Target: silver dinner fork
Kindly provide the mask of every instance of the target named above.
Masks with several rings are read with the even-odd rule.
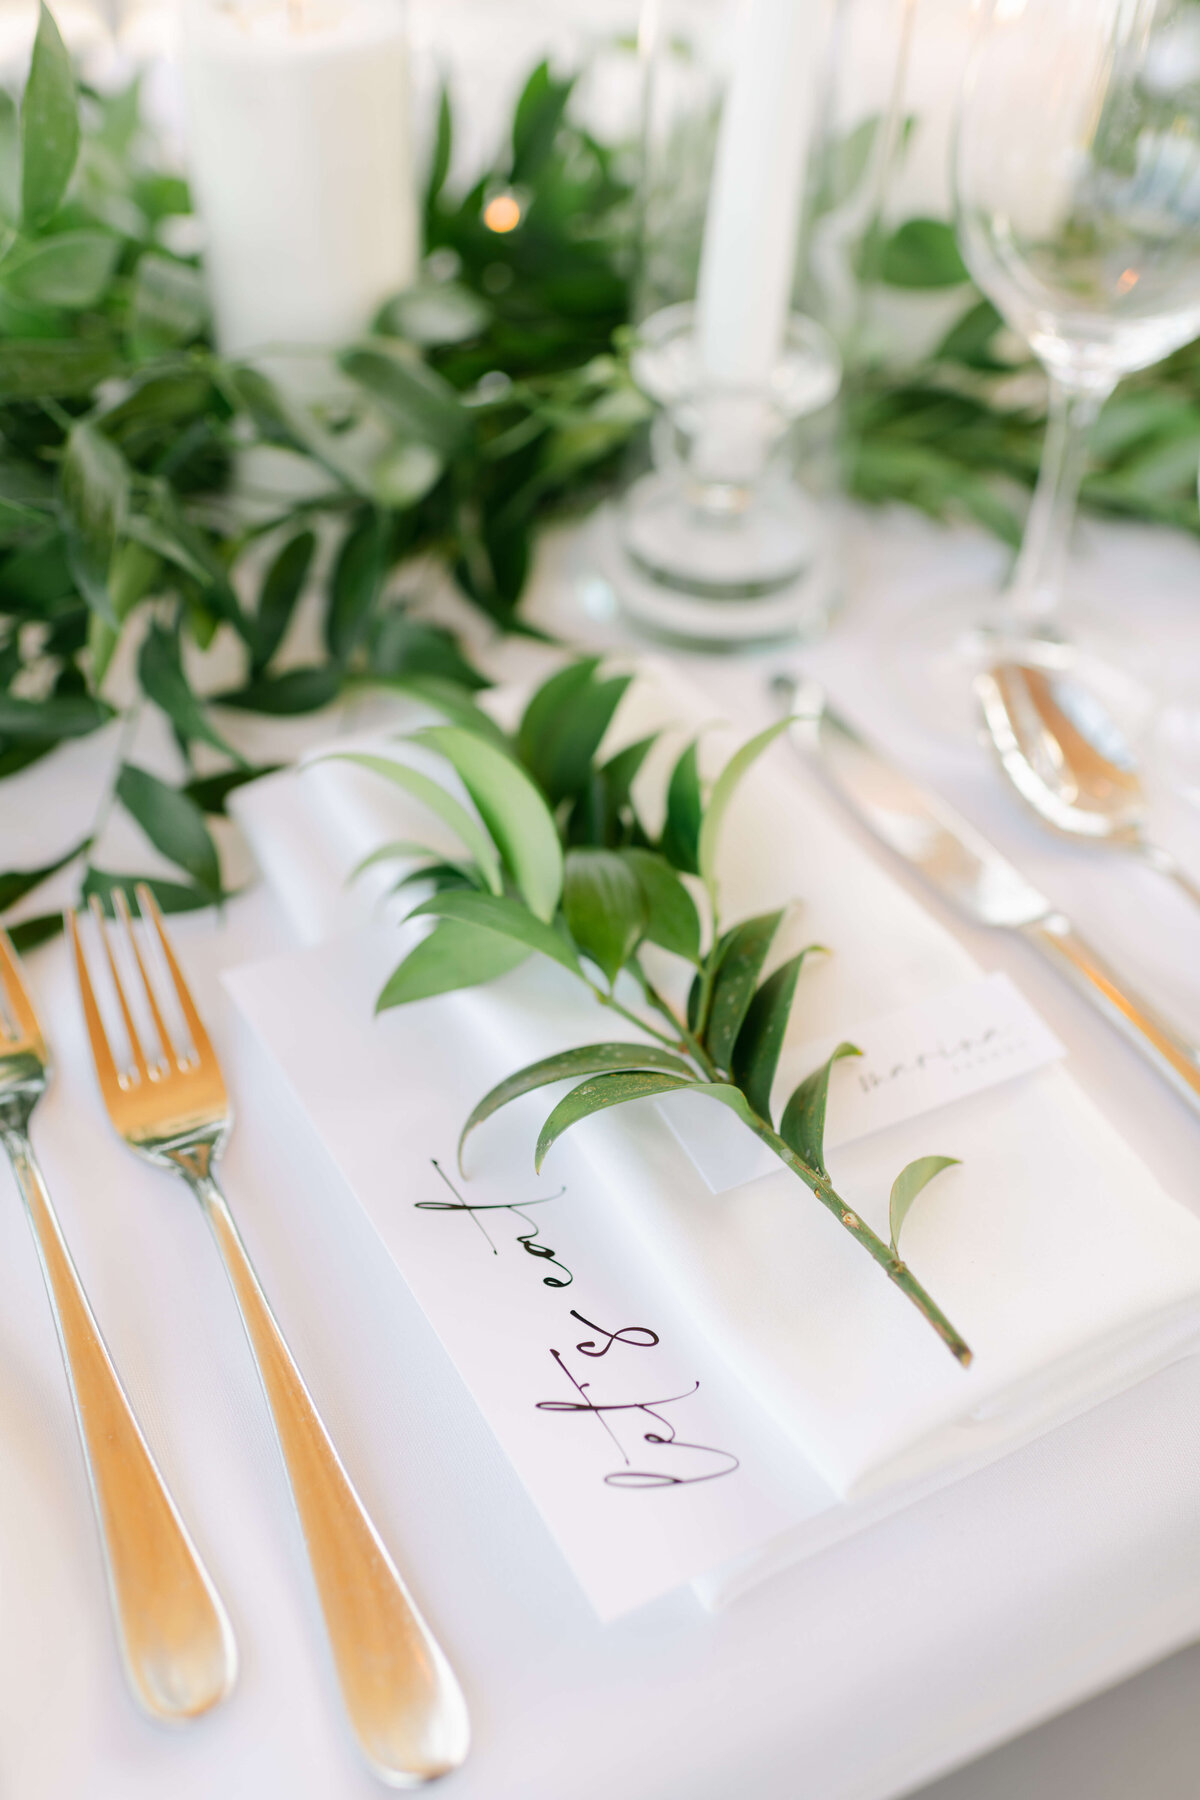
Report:
[[[139,1428],[81,1284],[30,1143],[30,1117],[49,1084],[49,1062],[39,1023],[9,937],[0,931],[0,1138],[9,1157],[34,1235],[67,1374],[105,1558],[109,1590],[125,1670],[135,1698],[153,1717],[175,1721],[196,1717],[221,1700],[233,1684],[237,1657],[227,1615],[181,1520]]]
[[[154,979],[122,890],[113,896],[119,931],[128,952],[127,969],[158,1042],[147,1055],[99,902],[92,907],[130,1053],[118,1064],[101,1015],[76,914],[68,915],[82,1002],[102,1096],[116,1131],[155,1167],[181,1176],[203,1208],[224,1261],[265,1390],[306,1545],[347,1714],[362,1753],[375,1774],[392,1787],[414,1787],[456,1769],[468,1754],[469,1728],[465,1703],[453,1671],[397,1571],[347,1474],[283,1337],[215,1177],[214,1167],[230,1131],[231,1113],[220,1068],[148,887],[135,889],[142,922],[156,942],[191,1048],[177,1042],[164,1017]]]

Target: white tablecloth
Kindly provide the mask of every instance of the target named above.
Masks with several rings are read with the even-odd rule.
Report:
[[[599,1626],[365,1219],[316,1150],[275,1074],[221,1002],[216,970],[285,945],[284,928],[261,888],[230,904],[224,920],[182,919],[176,933],[211,1018],[240,1114],[225,1166],[229,1193],[293,1346],[363,1494],[459,1669],[475,1721],[473,1758],[445,1790],[457,1800],[695,1800],[887,1800],[1200,1635],[1200,1360],[1184,1363],[995,1467],[708,1617],[684,1591],[613,1626]],[[6,1173],[0,1187],[0,1793],[22,1800],[212,1800],[329,1800],[376,1793],[345,1735],[284,1478],[224,1275],[184,1192],[136,1164],[109,1134],[94,1093],[62,948],[30,959],[61,1073],[37,1120],[37,1141],[82,1273],[147,1432],[230,1607],[242,1652],[241,1684],[229,1705],[188,1731],[167,1735],[139,1719],[122,1688],[73,1421],[31,1242]],[[885,630],[898,609],[997,564],[993,547],[900,517],[855,524],[850,607],[826,643],[805,659],[848,711],[943,789],[1195,1032],[1200,1033],[1200,922],[1152,875],[1053,840],[1022,818],[981,752],[935,743],[898,701]],[[1200,1123],[1091,1012],[1016,946],[947,918],[981,962],[1016,975],[1069,1047],[1074,1070],[1171,1193],[1196,1205]],[[1153,533],[1088,526],[1076,579],[1134,626],[1200,663],[1200,549]],[[0,786],[4,863],[29,861],[50,801],[87,813],[78,757]],[[532,611],[571,634],[616,642],[618,628],[589,617],[564,573],[575,551],[566,539],[548,546]],[[778,658],[691,665],[724,715],[765,713],[763,679]],[[1164,805],[1160,831],[1200,868],[1200,820]],[[495,665],[511,672],[531,653],[505,643]]]

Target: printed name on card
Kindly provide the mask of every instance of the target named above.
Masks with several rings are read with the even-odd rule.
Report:
[[[841,1035],[862,1050],[862,1057],[837,1063],[830,1086],[825,1143],[834,1149],[1051,1064],[1066,1054],[1061,1043],[1006,975],[995,973],[862,1024]],[[719,1194],[776,1171],[780,1165],[769,1149],[750,1136],[733,1116],[683,1092],[664,1097],[658,1107],[712,1192]],[[819,1066],[842,1038],[831,1038],[812,1043],[795,1058],[798,1074]]]

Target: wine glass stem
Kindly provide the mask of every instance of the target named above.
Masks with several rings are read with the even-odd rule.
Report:
[[[1023,623],[1045,627],[1059,610],[1066,555],[1084,468],[1089,431],[1113,385],[1080,385],[1051,374],[1049,416],[1039,476],[1007,598],[1014,614]]]

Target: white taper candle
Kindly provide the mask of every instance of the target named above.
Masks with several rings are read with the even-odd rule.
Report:
[[[826,35],[829,0],[745,0],[736,22],[734,65],[721,116],[712,186],[704,233],[697,297],[696,327],[701,364],[708,379],[721,386],[762,387],[780,355],[788,315],[796,255],[806,157],[816,102],[816,82]]]

